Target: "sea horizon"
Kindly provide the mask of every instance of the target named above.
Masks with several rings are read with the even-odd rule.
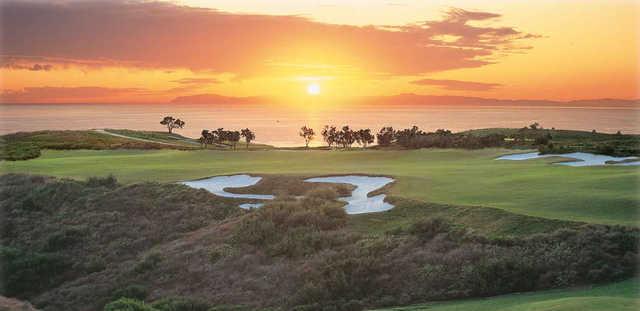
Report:
[[[287,107],[252,105],[239,105],[171,104],[166,103],[152,104],[133,104],[96,103],[92,104],[0,104],[0,134],[45,130],[80,130],[110,128],[115,129],[131,129],[163,132],[166,128],[159,123],[164,116],[173,116],[186,121],[186,127],[175,131],[181,135],[198,138],[202,130],[222,128],[238,130],[242,128],[250,128],[257,134],[256,142],[282,147],[298,146],[304,143],[297,134],[301,126],[306,125],[318,131],[325,125],[348,126],[354,128],[369,128],[376,133],[381,127],[405,128],[415,125],[426,131],[446,129],[456,132],[481,128],[519,128],[538,121],[544,128],[596,131],[606,133],[640,134],[640,126],[637,122],[640,110],[635,107],[544,106],[498,105],[425,105],[349,107],[302,107],[298,109]],[[319,139],[313,145],[320,145]]]

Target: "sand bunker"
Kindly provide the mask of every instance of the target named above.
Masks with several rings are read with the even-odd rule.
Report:
[[[341,183],[354,185],[356,188],[349,197],[342,197],[338,199],[346,203],[345,209],[348,214],[356,214],[386,211],[395,207],[391,204],[384,202],[386,195],[382,194],[370,197],[366,196],[371,192],[377,190],[394,181],[392,178],[351,175],[347,176],[319,177],[307,179],[305,182]],[[183,184],[193,188],[204,189],[214,194],[222,197],[257,200],[272,200],[276,197],[272,195],[256,194],[238,194],[225,191],[228,188],[238,188],[251,186],[257,184],[262,178],[242,174],[244,175],[218,176],[198,180],[182,182]],[[244,203],[239,205],[240,208],[247,209],[259,208],[265,205],[263,203]]]
[[[356,188],[349,197],[342,197],[338,199],[347,203],[345,207],[347,214],[356,214],[387,211],[395,207],[391,204],[384,202],[386,195],[382,194],[370,197],[366,196],[371,192],[381,188],[394,181],[392,178],[384,177],[376,177],[353,175],[343,176],[321,177],[306,179],[305,182],[341,183],[354,185]]]
[[[554,164],[569,166],[574,166],[578,167],[583,166],[593,166],[604,165],[623,166],[640,165],[640,161],[609,164],[606,162],[615,161],[621,161],[639,159],[636,157],[614,157],[610,156],[579,152],[563,154],[546,154],[542,155],[537,152],[531,152],[533,153],[514,154],[506,155],[496,158],[496,160],[513,160],[517,161],[550,157],[559,157],[576,159],[576,161],[559,162]]]
[[[218,176],[198,180],[182,182],[183,184],[193,188],[204,189],[218,196],[232,198],[263,200],[272,200],[276,197],[272,195],[254,194],[238,194],[225,191],[226,188],[238,188],[252,186],[259,182],[263,178],[242,174],[244,175]]]

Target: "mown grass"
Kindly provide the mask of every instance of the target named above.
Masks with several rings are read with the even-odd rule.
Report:
[[[595,287],[576,289],[554,290],[521,294],[514,294],[488,298],[439,303],[423,304],[414,306],[385,309],[379,310],[396,311],[419,311],[423,310],[436,311],[451,311],[455,310],[476,311],[540,311],[544,310],[565,311],[585,311],[616,310],[638,310],[640,306],[640,279],[631,279],[626,281]]]
[[[389,190],[390,195],[427,202],[468,206],[494,207],[516,213],[547,218],[608,224],[637,225],[639,206],[640,169],[636,167],[573,167],[550,165],[553,159],[544,159],[525,161],[496,161],[494,157],[515,151],[506,149],[459,150],[443,149],[424,149],[407,151],[288,151],[284,150],[223,152],[208,150],[189,151],[169,150],[144,151],[136,150],[116,150],[94,151],[88,150],[66,151],[45,150],[40,158],[26,161],[4,163],[2,171],[42,174],[82,179],[92,176],[115,175],[121,182],[130,183],[142,181],[172,182],[225,174],[239,173],[297,175],[320,175],[353,173],[390,175],[398,180]]]

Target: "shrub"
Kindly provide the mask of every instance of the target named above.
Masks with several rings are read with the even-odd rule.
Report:
[[[2,295],[23,298],[54,286],[61,281],[60,276],[69,268],[69,264],[63,260],[63,258],[56,254],[31,252],[13,248],[0,246],[0,258],[2,273],[1,272]]]
[[[137,284],[133,284],[125,287],[117,289],[113,292],[112,297],[116,300],[122,298],[127,298],[134,299],[142,301],[147,297],[148,291],[146,287],[142,285]]]
[[[114,188],[118,186],[118,183],[116,178],[112,175],[108,175],[107,177],[91,177],[86,180],[86,185],[89,187],[99,187]]]
[[[328,202],[314,195],[297,202],[274,202],[267,207],[250,214],[247,214],[234,233],[233,240],[237,242],[250,244],[264,248],[272,256],[284,255],[290,257],[295,257],[309,254],[324,248],[341,244],[345,242],[345,237],[329,232],[343,227],[346,223],[346,214],[342,208],[335,206],[333,202]],[[316,192],[321,195],[325,192]]]
[[[138,300],[127,298],[120,298],[120,299],[113,301],[109,303],[104,307],[103,311],[158,311],[150,306],[145,304],[145,303]]]
[[[104,258],[97,256],[90,256],[87,260],[84,266],[84,270],[88,273],[93,273],[103,271],[106,267],[107,264]]]
[[[205,302],[198,300],[181,297],[171,297],[169,298],[165,298],[153,303],[152,305],[156,310],[161,311],[208,311],[210,306]]]
[[[83,230],[76,228],[69,228],[71,229],[66,229],[61,232],[57,232],[52,235],[48,238],[47,243],[44,250],[49,252],[53,252],[66,249],[78,242],[81,241],[84,234]]]
[[[0,147],[0,159],[12,161],[33,159],[39,157],[41,153],[39,146],[29,143],[9,143]]]
[[[218,305],[210,308],[206,311],[249,311],[253,310],[253,309],[247,306],[241,305]],[[271,309],[269,309],[259,309],[262,311],[267,311]]]
[[[451,228],[447,221],[441,218],[430,218],[425,220],[419,221],[415,223],[410,227],[409,232],[423,240],[428,240],[433,239],[437,235],[443,233],[449,233],[451,230]]]
[[[134,267],[134,272],[141,274],[147,272],[156,268],[159,263],[162,259],[161,255],[158,253],[151,253],[147,255]]]
[[[225,258],[232,256],[235,252],[234,247],[228,244],[222,244],[214,247],[209,251],[209,260],[212,264],[217,262],[222,259]]]

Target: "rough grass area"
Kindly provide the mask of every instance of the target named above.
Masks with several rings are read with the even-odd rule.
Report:
[[[372,214],[370,219],[349,217],[335,199],[338,195],[333,187],[306,189],[304,197],[284,196],[261,209],[245,212],[236,207],[238,200],[222,198],[177,184],[146,183],[121,185],[113,178],[89,178],[85,182],[24,175],[5,175],[0,178],[2,233],[0,252],[3,264],[1,294],[30,301],[44,311],[105,310],[165,310],[263,310],[358,310],[431,301],[490,296],[507,293],[566,287],[620,280],[637,274],[639,230],[614,226],[563,224],[554,221],[514,215],[501,211],[484,214],[448,206],[430,206],[415,202],[401,203],[396,214],[390,214],[390,225],[380,229],[362,230],[366,227],[375,227],[380,218]],[[274,190],[294,182],[272,183]],[[175,305],[191,306],[198,309],[170,309]],[[500,228],[485,224],[493,221],[499,223]],[[503,226],[512,230],[513,234],[502,231]],[[438,210],[438,218],[428,214]],[[514,227],[528,228],[525,233]]]
[[[200,147],[200,143],[195,139],[187,137],[181,135],[176,133],[172,133],[156,131],[144,131],[124,129],[105,129],[106,132],[113,133],[129,137],[148,140],[166,143],[170,144],[174,144],[183,146],[187,148]]]
[[[181,149],[181,147],[161,144],[152,142],[134,140],[126,138],[113,136],[99,132],[87,130],[88,131],[52,131],[22,132],[0,136],[0,159],[9,160],[26,160],[38,157],[42,149],[72,150],[77,149],[90,149],[94,150],[113,149]],[[187,147],[194,148],[191,146],[184,146]]]
[[[5,162],[2,168],[5,172],[21,172],[84,179],[91,176],[105,176],[112,174],[124,183],[147,181],[172,182],[226,174],[242,173],[311,176],[354,173],[392,176],[397,180],[389,189],[389,194],[399,197],[441,204],[492,207],[525,215],[593,223],[636,225],[640,202],[637,190],[640,186],[640,167],[568,167],[549,164],[555,159],[543,159],[527,161],[495,161],[496,156],[514,152],[508,149],[457,150],[449,149],[425,149],[406,151],[291,151],[279,150],[243,152],[161,150],[157,151],[118,150],[98,151],[61,151],[45,150],[40,158],[27,161]]]
[[[436,303],[385,309],[379,310],[392,311],[455,311],[459,310],[472,311],[493,311],[497,310],[508,311],[594,311],[609,310],[632,311],[637,310],[640,306],[640,280],[636,278],[616,283],[585,288],[545,291],[533,293],[516,294],[480,299],[476,299],[444,303]]]
[[[256,184],[252,186],[239,188],[227,188],[227,190],[236,193],[272,194],[280,197],[295,196],[301,196],[306,194],[311,191],[329,189],[334,191],[341,196],[349,196],[356,186],[345,184],[312,183],[304,182],[304,180],[313,176],[279,175],[261,175],[262,179]]]
[[[600,133],[595,133],[586,131],[543,129],[531,130],[533,129],[490,128],[488,129],[477,129],[464,132],[476,136],[485,136],[497,134],[509,137],[520,135],[531,138],[526,141],[517,143],[514,147],[535,147],[535,137],[539,137],[546,136],[552,138],[548,141],[554,146],[550,149],[546,147],[542,149],[548,153],[586,152],[616,156],[640,156],[640,135]]]

